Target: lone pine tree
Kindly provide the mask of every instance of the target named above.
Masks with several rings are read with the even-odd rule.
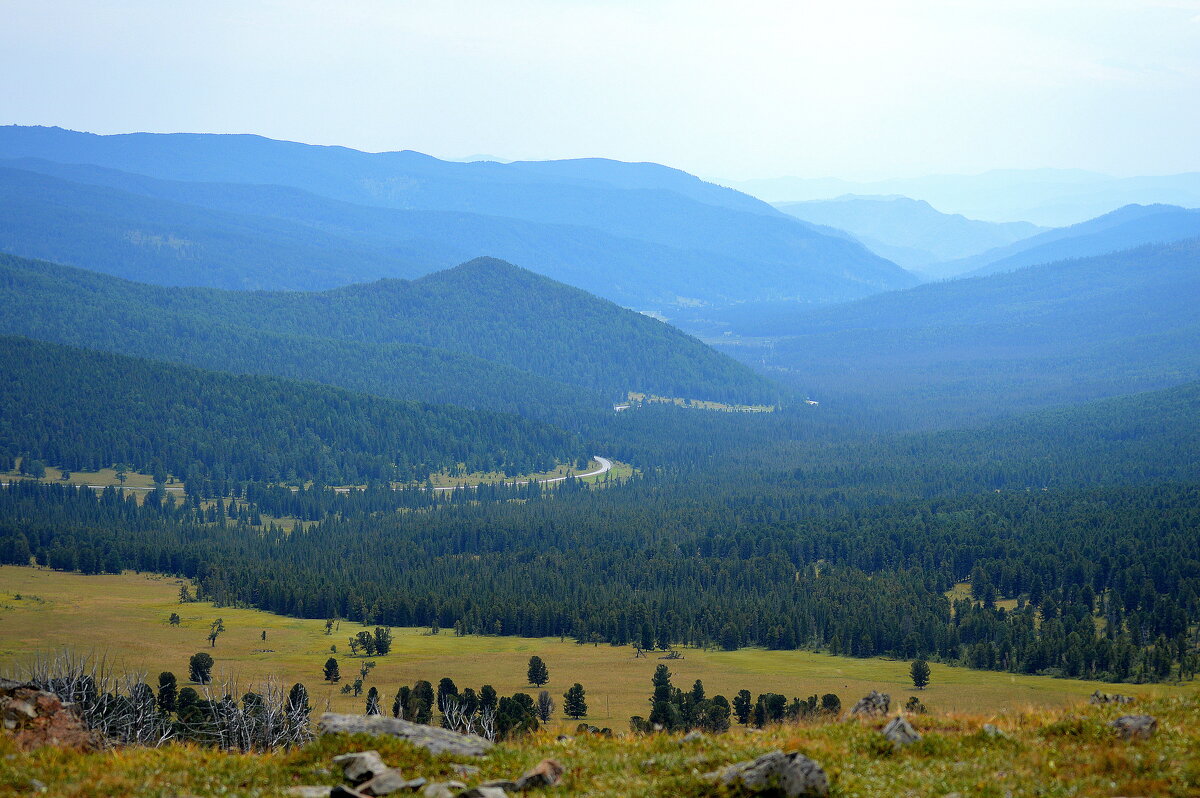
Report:
[[[588,711],[587,705],[585,699],[585,691],[581,684],[575,683],[564,695],[564,703],[563,710],[566,715],[574,720],[586,716]]]
[[[211,672],[214,662],[213,658],[207,653],[201,652],[192,656],[189,660],[189,678],[194,682],[201,684],[207,684],[211,679]]]
[[[919,689],[923,689],[929,684],[930,676],[930,668],[928,662],[923,659],[917,659],[912,662],[910,669],[910,675],[915,687]]]
[[[534,655],[530,658],[528,666],[527,676],[529,683],[535,686],[540,687],[549,681],[549,674],[547,666],[539,656]]]

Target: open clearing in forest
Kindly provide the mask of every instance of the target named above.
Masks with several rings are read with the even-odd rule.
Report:
[[[628,401],[635,404],[654,403],[670,404],[680,407],[726,412],[753,412],[770,413],[775,411],[775,405],[757,405],[731,404],[714,401],[677,397],[670,397],[638,392],[627,392]]]
[[[701,678],[708,693],[732,696],[740,689],[802,697],[833,692],[847,705],[873,688],[891,694],[895,702],[917,693],[932,710],[986,713],[1029,706],[1058,706],[1082,700],[1095,689],[1145,695],[1195,693],[1197,685],[1119,685],[971,670],[932,663],[931,687],[919,693],[911,687],[907,662],[882,659],[857,659],[807,652],[746,649],[731,652],[682,649],[683,659],[636,658],[630,646],[578,645],[569,639],[484,636],[456,637],[450,629],[431,636],[427,629],[395,628],[393,653],[379,658],[365,685],[379,688],[387,711],[399,685],[450,676],[460,688],[490,683],[502,694],[538,691],[524,681],[529,657],[537,653],[547,663],[552,681],[546,686],[561,707],[563,693],[575,681],[586,687],[590,723],[625,731],[631,714],[647,715],[650,678],[657,664],[665,662],[682,688]],[[153,685],[160,671],[170,670],[185,682],[189,656],[203,650],[215,658],[214,676],[232,675],[243,686],[273,675],[288,684],[299,681],[308,686],[315,709],[361,712],[366,699],[340,695],[339,688],[322,682],[322,666],[334,644],[344,682],[355,679],[361,659],[349,656],[348,637],[365,627],[343,621],[333,636],[325,636],[323,621],[290,618],[252,609],[218,608],[207,602],[178,603],[179,580],[167,576],[135,574],[88,576],[27,567],[1,566],[0,571],[0,670],[9,670],[23,661],[69,647],[76,652],[104,654],[115,665],[147,673]],[[227,630],[211,648],[206,639],[210,622],[221,617]],[[172,611],[183,617],[179,628],[167,624]]]

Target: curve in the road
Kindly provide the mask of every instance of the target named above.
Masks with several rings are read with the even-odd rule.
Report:
[[[576,479],[596,476],[607,472],[611,470],[613,466],[612,460],[599,456],[592,456],[601,466],[597,469],[586,473],[568,476],[549,478],[537,480],[538,484],[548,484],[562,482],[569,478]],[[477,488],[480,485],[471,485],[469,486],[442,486],[433,488],[437,491],[455,490],[459,487]],[[506,482],[500,484],[515,485],[529,484],[529,480],[520,480],[522,481]]]

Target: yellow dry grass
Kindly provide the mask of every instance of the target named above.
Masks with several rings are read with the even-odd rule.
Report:
[[[275,677],[287,683],[304,682],[318,710],[328,705],[338,711],[362,711],[365,699],[341,695],[338,688],[321,681],[322,666],[335,644],[344,681],[353,679],[362,659],[349,656],[348,638],[364,627],[344,621],[331,637],[324,634],[324,621],[289,618],[257,610],[177,602],[180,581],[169,577],[135,574],[88,576],[6,565],[0,568],[0,663],[11,668],[34,656],[67,648],[104,655],[119,665],[148,673],[152,684],[160,671],[169,670],[184,679],[190,655],[205,650],[216,659],[215,675],[233,675],[242,686]],[[635,657],[631,647],[578,645],[570,640],[482,636],[456,637],[450,629],[431,636],[426,629],[394,629],[395,645],[391,655],[374,658],[377,664],[365,684],[378,687],[388,708],[399,685],[450,676],[460,688],[490,683],[503,694],[537,691],[524,681],[529,656],[537,654],[547,662],[552,680],[546,687],[561,706],[561,695],[574,681],[585,685],[592,724],[625,730],[630,715],[647,714],[651,675],[659,662],[666,662],[681,687],[701,678],[708,693],[732,696],[740,689],[802,697],[833,692],[847,704],[874,688],[902,700],[913,693],[906,662],[883,659],[856,659],[809,652],[744,649],[731,652],[685,649],[682,661]],[[1060,706],[1081,700],[1097,688],[1112,692],[1113,686],[1089,682],[971,670],[933,663],[931,685],[920,696],[931,709],[947,712],[997,712],[1031,706]],[[1148,696],[1195,693],[1194,683],[1182,685],[1122,686],[1122,690]],[[220,616],[227,630],[211,648],[206,639],[210,623]],[[184,619],[178,628],[167,625],[172,611]]]

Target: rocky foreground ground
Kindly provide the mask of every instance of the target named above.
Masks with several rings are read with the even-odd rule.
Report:
[[[307,746],[261,754],[234,753],[188,745],[112,748],[88,735],[52,697],[10,682],[0,684],[0,711],[6,732],[0,737],[0,795],[189,797],[193,796],[421,796],[425,798],[501,798],[512,795],[708,796],[712,795],[875,796],[1200,796],[1200,696],[1143,701],[1099,694],[1091,702],[1061,710],[1030,710],[993,716],[897,713],[880,695],[867,696],[844,718],[732,731],[721,735],[601,735],[584,725],[573,734],[543,734],[499,744],[388,718],[328,715],[320,720],[321,734]]]

